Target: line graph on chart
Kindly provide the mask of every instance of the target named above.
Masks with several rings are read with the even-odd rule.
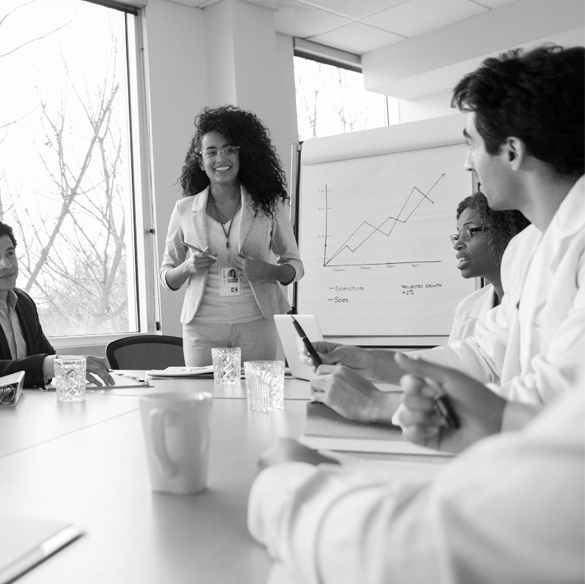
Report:
[[[396,247],[403,248],[401,230],[408,229],[408,224],[413,222],[417,212],[421,214],[427,206],[431,209],[440,197],[441,182],[445,179],[446,173],[442,172],[430,186],[425,189],[414,184],[405,195],[392,201],[394,210],[387,213],[383,213],[384,202],[380,203],[381,219],[374,221],[368,219],[355,220],[356,227],[350,232],[346,231],[346,237],[336,237],[336,245],[331,245],[332,236],[330,232],[331,224],[330,212],[335,201],[335,190],[327,185],[319,189],[325,200],[324,209],[325,213],[323,267],[338,267],[410,264],[414,262],[419,264],[438,263],[440,259],[418,259],[413,256],[391,260],[396,254],[388,253],[387,258],[379,260],[380,245],[392,248],[392,243],[396,242]],[[376,254],[368,254],[367,245],[376,247]],[[356,255],[361,249],[363,252],[360,258]]]

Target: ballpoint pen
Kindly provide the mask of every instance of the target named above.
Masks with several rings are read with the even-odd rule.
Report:
[[[210,257],[217,259],[217,255],[211,254],[208,247],[204,250],[203,250],[193,245],[183,241],[182,240],[181,244],[196,252],[208,255]]]
[[[303,329],[296,319],[291,315],[292,322],[303,343],[310,355],[316,367],[322,364],[322,362],[318,354],[311,343]]]
[[[453,429],[459,428],[459,422],[448,400],[447,396],[439,394],[436,394],[433,399],[435,412],[439,415],[446,424],[448,428]]]

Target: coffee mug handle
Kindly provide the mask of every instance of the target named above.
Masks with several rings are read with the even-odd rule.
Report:
[[[172,424],[174,420],[174,411],[156,408],[150,411],[149,416],[153,450],[160,474],[165,477],[171,477],[177,474],[177,467],[169,457],[165,437],[165,422]]]

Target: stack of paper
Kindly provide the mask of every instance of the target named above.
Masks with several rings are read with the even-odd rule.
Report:
[[[306,424],[300,441],[308,446],[319,449],[326,449],[335,451],[414,454],[445,456],[450,455],[416,445],[404,439],[400,428],[395,426],[387,426],[354,422],[346,419],[324,404],[318,403],[308,403]]]
[[[159,377],[160,378],[183,378],[198,377],[205,375],[213,374],[213,365],[198,367],[179,367],[181,366],[168,367],[162,370],[150,370],[146,373],[148,377],[153,378]]]

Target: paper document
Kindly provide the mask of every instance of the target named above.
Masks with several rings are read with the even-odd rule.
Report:
[[[43,520],[25,517],[0,514],[0,584],[7,584],[13,581],[50,556],[83,534],[81,529],[73,525],[63,522]]]
[[[183,378],[196,377],[213,374],[213,365],[198,367],[187,367],[175,366],[160,370],[150,370],[146,372],[147,377],[152,378]]]
[[[335,451],[385,453],[418,454],[425,455],[448,456],[452,455],[425,448],[414,444],[404,439],[400,427],[354,422],[346,419],[324,404],[316,403],[307,403],[307,420],[300,441],[308,446],[319,449],[327,449]]]

